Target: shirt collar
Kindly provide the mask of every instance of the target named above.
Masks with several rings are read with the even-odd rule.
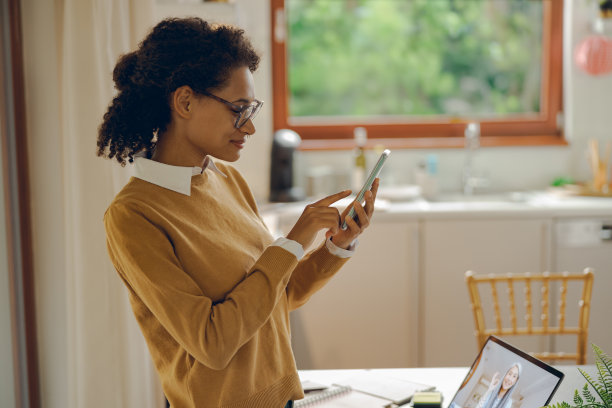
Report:
[[[134,160],[134,176],[140,179],[170,190],[189,196],[191,192],[191,177],[201,174],[208,169],[224,177],[228,177],[223,172],[218,169],[210,157],[206,157],[203,168],[195,166],[191,167],[175,166],[162,163],[142,157],[136,156]]]

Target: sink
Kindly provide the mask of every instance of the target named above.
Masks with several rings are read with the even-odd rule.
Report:
[[[459,193],[443,193],[432,199],[428,199],[427,201],[436,203],[441,202],[463,202],[470,203],[479,202],[484,203],[497,202],[520,203],[525,203],[529,201],[531,197],[531,193],[521,192],[502,192],[500,193],[477,194],[467,195]]]
[[[518,206],[527,204],[530,199],[530,194],[521,192],[504,192],[500,193],[479,194],[467,195],[459,193],[444,193],[439,195],[433,199],[428,199],[427,202],[432,209],[448,210],[461,209],[488,210],[492,210],[508,208],[515,208]]]

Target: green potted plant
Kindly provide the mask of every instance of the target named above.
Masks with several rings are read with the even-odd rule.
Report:
[[[583,370],[579,368],[578,369],[587,382],[584,386],[581,393],[577,390],[575,390],[573,401],[575,405],[565,402],[558,403],[547,407],[550,408],[612,408],[612,359],[596,345],[592,344],[596,360],[595,364],[597,368],[597,379],[593,379],[590,375]],[[589,385],[595,390],[595,395],[592,392]],[[601,401],[597,400],[596,395],[598,395]]]

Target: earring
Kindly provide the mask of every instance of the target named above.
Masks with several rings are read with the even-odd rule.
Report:
[[[186,106],[186,109],[189,113],[190,111],[190,102],[188,102]]]

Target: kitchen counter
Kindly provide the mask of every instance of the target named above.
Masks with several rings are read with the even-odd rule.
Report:
[[[530,217],[585,216],[612,217],[612,198],[602,197],[560,196],[542,191],[520,192],[466,196],[458,194],[442,194],[435,200],[427,200],[420,197],[412,200],[400,201],[390,201],[381,196],[377,201],[375,217],[379,220],[386,220],[436,218],[487,218],[493,216],[497,218]],[[272,203],[261,205],[262,214],[271,216],[275,215],[284,219],[297,217],[312,200],[308,201],[292,203]],[[351,199],[344,199],[335,204],[342,209],[351,203]]]
[[[515,216],[526,217],[537,217],[546,216],[550,217],[563,216],[612,216],[612,198],[596,197],[561,197],[543,192],[531,192],[527,193],[510,193],[502,195],[489,195],[462,197],[457,195],[443,196],[434,201],[418,199],[413,202],[405,202],[391,203],[379,213],[398,214],[409,214],[421,218],[442,217],[449,216],[454,218],[458,216],[473,217],[485,217],[489,216],[502,217],[511,217]]]

